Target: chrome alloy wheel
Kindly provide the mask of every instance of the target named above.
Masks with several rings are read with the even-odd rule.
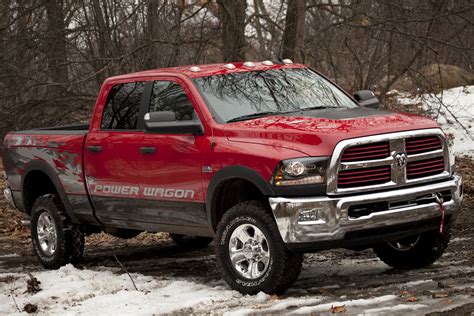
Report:
[[[398,241],[392,242],[388,242],[388,245],[394,249],[400,251],[407,251],[413,248],[418,242],[420,238],[420,235],[418,235],[414,237],[408,237]]]
[[[263,275],[268,269],[270,262],[270,251],[267,239],[262,231],[252,224],[242,224],[235,229],[230,237],[229,246],[229,255],[233,268],[242,276],[248,279],[256,279]]]
[[[48,212],[44,212],[40,214],[37,223],[37,231],[38,241],[41,248],[45,255],[50,256],[54,254],[56,250],[57,244],[57,233],[55,224],[52,219]]]

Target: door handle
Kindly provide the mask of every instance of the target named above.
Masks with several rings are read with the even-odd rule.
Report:
[[[86,148],[91,152],[100,152],[102,151],[102,147],[98,145],[91,145]]]
[[[141,147],[140,150],[143,154],[154,154],[156,152],[156,148],[154,147]]]

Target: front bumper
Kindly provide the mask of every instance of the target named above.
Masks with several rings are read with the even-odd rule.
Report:
[[[342,245],[353,245],[349,239],[358,232],[366,232],[366,241],[378,242],[383,240],[374,240],[386,230],[393,230],[413,224],[436,220],[441,217],[440,205],[433,200],[425,198],[434,193],[450,193],[450,199],[444,203],[446,218],[452,218],[460,208],[463,197],[461,176],[455,174],[451,179],[437,183],[383,192],[339,197],[290,198],[274,197],[268,199],[283,241],[291,248],[312,248],[311,243],[334,245],[340,240]],[[355,217],[348,215],[360,206],[377,205],[382,204],[387,205],[386,209],[378,210],[365,215]],[[308,220],[301,218],[300,213],[313,214]],[[432,229],[433,225],[424,225],[425,229]],[[318,248],[333,248],[325,246]]]
[[[4,195],[5,199],[10,207],[14,209],[16,209],[16,207],[12,192],[10,188],[6,188],[5,190],[4,188]]]

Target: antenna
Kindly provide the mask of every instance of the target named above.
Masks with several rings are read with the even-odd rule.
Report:
[[[213,151],[216,145],[216,143],[214,139],[214,132],[212,124],[209,124],[210,119],[211,120],[210,118],[207,122],[210,127],[211,131],[211,148],[210,146],[211,151]],[[212,116],[212,119],[214,119],[214,116]]]

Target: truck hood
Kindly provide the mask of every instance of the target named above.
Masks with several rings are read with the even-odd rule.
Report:
[[[235,142],[254,143],[291,149],[312,156],[327,156],[331,155],[337,143],[343,140],[352,138],[396,132],[432,128],[439,128],[439,124],[428,118],[406,113],[397,113],[374,109],[362,108],[352,109],[328,109],[302,112],[266,117],[226,124],[225,133],[229,141]]]

